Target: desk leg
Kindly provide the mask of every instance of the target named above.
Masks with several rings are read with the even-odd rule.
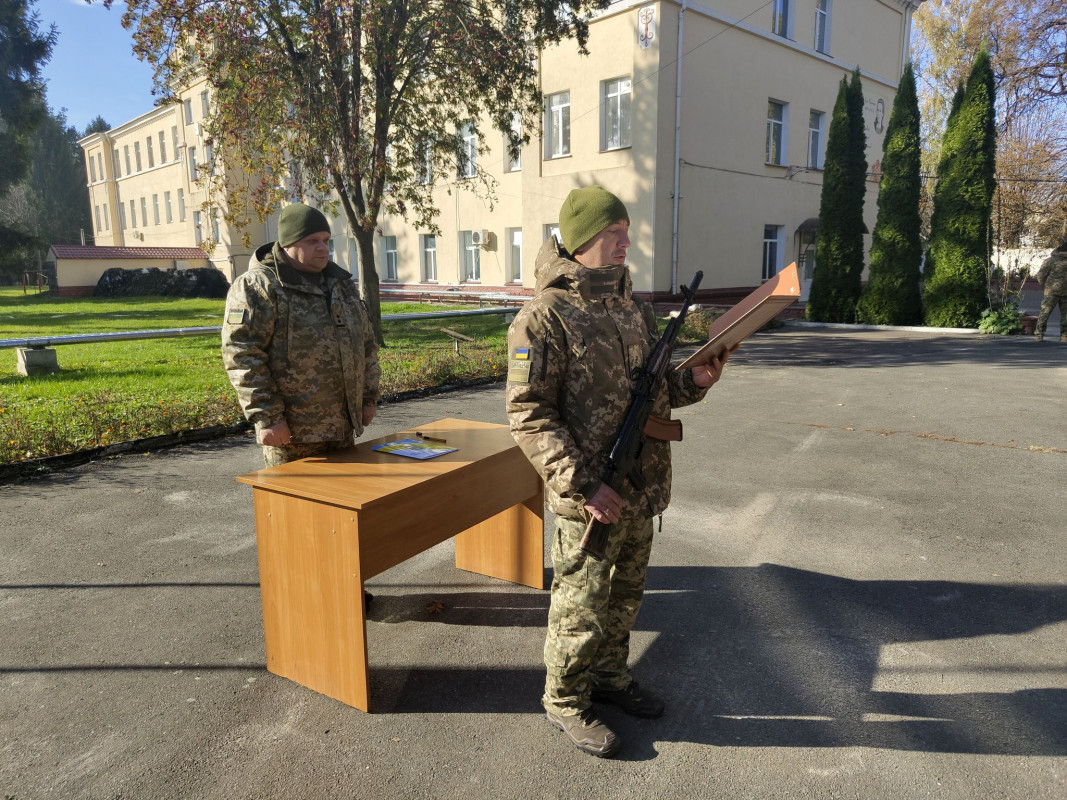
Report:
[[[368,670],[362,581],[360,573],[357,515],[354,511],[255,488],[254,499],[267,663],[267,670],[364,711],[369,711]]]
[[[490,518],[455,536],[456,566],[461,569],[540,589],[544,589],[544,529],[543,494],[539,491],[537,495]]]

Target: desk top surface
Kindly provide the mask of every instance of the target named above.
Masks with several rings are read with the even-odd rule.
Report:
[[[372,502],[395,494],[442,475],[469,469],[491,457],[511,451],[532,471],[514,441],[507,426],[460,419],[447,418],[411,429],[358,443],[352,447],[323,456],[307,458],[239,476],[236,480],[256,488],[359,509]],[[448,445],[459,449],[425,461],[373,450],[373,445],[415,437],[416,431],[447,440]]]

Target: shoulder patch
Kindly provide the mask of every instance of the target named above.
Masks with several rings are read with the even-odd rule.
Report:
[[[227,324],[234,325],[244,324],[246,321],[247,313],[247,309],[243,308],[234,308],[228,311],[226,319]]]
[[[508,365],[507,381],[511,383],[530,383],[531,364],[529,348],[518,348],[512,352]]]

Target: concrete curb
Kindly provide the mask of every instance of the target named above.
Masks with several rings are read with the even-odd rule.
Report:
[[[977,328],[950,328],[915,326],[898,326],[817,322],[782,319],[782,326],[806,328],[825,328],[851,330],[894,331],[900,331],[939,334],[978,334],[982,332]]]

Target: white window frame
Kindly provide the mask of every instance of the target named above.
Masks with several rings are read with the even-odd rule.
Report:
[[[504,172],[517,172],[522,170],[522,164],[521,147],[518,154],[513,158],[508,150],[509,140],[505,135],[503,144],[504,156]],[[511,131],[517,139],[522,136],[522,115],[517,111],[512,113],[511,126]]]
[[[101,214],[101,210],[99,205],[95,205],[94,207],[96,227],[96,231],[98,232],[103,231]]]
[[[157,192],[152,195],[154,225],[159,226],[161,223],[159,197]]]
[[[793,39],[795,10],[795,0],[771,0],[771,32],[786,39]]]
[[[522,273],[522,228],[505,228],[505,235],[508,278],[509,282],[521,283],[523,278]]]
[[[210,116],[209,91],[204,89],[200,94],[201,103],[202,117],[206,119]]]
[[[103,203],[102,206],[103,212],[104,230],[109,232],[110,228],[109,221],[108,207],[107,203]]]
[[[130,218],[131,228],[135,229],[138,227],[137,222],[136,205],[135,200],[131,198],[129,201],[130,211]]]
[[[807,158],[807,168],[823,170],[825,150],[826,113],[811,108],[809,115]]]
[[[119,201],[118,206],[119,212],[120,230],[125,231],[127,227],[127,221],[126,217],[125,204]]]
[[[814,38],[813,46],[816,51],[826,54],[830,54],[831,40],[832,0],[816,0],[815,15]]]
[[[116,149],[112,151],[113,159],[113,166],[116,179],[121,177],[121,163],[119,153],[117,149]]]
[[[89,167],[89,173],[90,182],[94,184],[97,180],[96,171],[96,162],[94,158],[90,157],[88,161]]]
[[[187,147],[188,155],[189,175],[190,183],[195,184],[198,180],[198,168],[196,151],[196,147]]]
[[[186,98],[183,100],[184,120],[185,124],[189,125],[193,124],[192,107],[192,98]]]
[[[552,94],[546,97],[545,141],[545,159],[552,159],[570,156],[570,92],[568,90]]]
[[[179,148],[180,148],[178,132],[178,126],[171,126],[172,142],[174,153],[174,158],[176,161],[179,157]]]
[[[601,136],[600,149],[604,151],[628,148],[631,144],[632,77],[628,75],[606,80],[601,82]]]
[[[554,236],[562,247],[562,241],[559,224],[558,222],[555,223],[551,223],[545,224],[543,229],[544,233],[544,241],[545,241]]]
[[[416,145],[418,149],[416,153],[415,176],[414,174],[415,182],[419,185],[430,185],[433,181],[433,149],[429,142],[421,142]]]
[[[134,160],[137,173],[143,170],[141,155],[140,142],[135,140],[134,145]]]
[[[130,150],[129,145],[124,145],[123,148],[126,171],[126,175],[132,174],[133,172],[130,155]]]
[[[765,164],[784,167],[788,162],[786,156],[788,149],[787,137],[789,104],[769,97],[766,124],[765,157]],[[775,107],[781,110],[779,119],[773,116]]]
[[[167,190],[164,194],[165,221],[169,224],[173,222],[173,214],[171,196],[171,192]]]
[[[149,170],[155,167],[154,156],[153,141],[151,135],[146,138],[146,151],[148,166]]]
[[[383,280],[395,282],[398,280],[398,261],[397,238],[395,235],[386,235],[383,237],[382,274]]]
[[[477,150],[478,138],[473,122],[468,122],[459,130],[460,146],[457,161],[457,177],[461,179],[466,178],[473,178],[477,173]]]
[[[184,191],[182,188],[178,188],[177,193],[179,213],[179,222],[186,222],[186,208],[185,204]]]
[[[437,250],[436,235],[432,234],[424,234],[420,236],[421,243],[422,278],[423,282],[437,282]]]
[[[199,211],[193,211],[194,239],[196,245],[199,246],[203,241],[202,218],[202,213]]]
[[[213,212],[211,221],[212,233],[212,240],[217,243],[221,243],[221,224],[218,212],[217,210]],[[330,261],[333,261],[333,244],[332,239],[330,240],[329,255]]]
[[[165,132],[161,130],[158,134],[159,147],[160,151],[160,163],[163,164],[167,163],[166,152],[166,139]]]
[[[147,199],[146,197],[141,197],[140,202],[142,222],[142,227],[148,227]]]
[[[775,276],[783,268],[784,248],[784,236],[785,226],[780,225],[764,224],[764,231],[762,257],[762,280],[766,281]]]
[[[480,282],[480,256],[481,246],[473,244],[473,230],[463,230],[460,239],[462,248],[461,259],[463,273],[461,277],[461,282]]]

